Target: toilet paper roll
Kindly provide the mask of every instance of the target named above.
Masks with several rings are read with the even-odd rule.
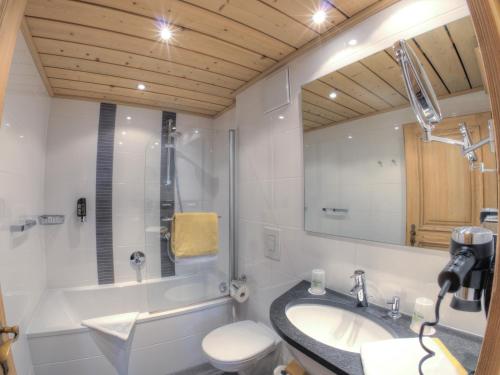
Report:
[[[231,284],[230,291],[230,296],[234,299],[239,303],[242,303],[248,300],[249,296],[249,291],[247,285],[243,283],[237,281],[233,281]]]

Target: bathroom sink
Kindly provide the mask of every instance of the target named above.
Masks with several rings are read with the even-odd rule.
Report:
[[[361,315],[343,308],[320,304],[303,303],[290,306],[286,309],[286,315],[289,321],[299,330],[304,334],[326,345],[339,349],[355,353],[359,353],[362,344],[374,341],[392,339],[393,335],[374,321]]]

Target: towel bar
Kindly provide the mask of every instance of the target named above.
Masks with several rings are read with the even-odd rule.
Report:
[[[336,208],[322,208],[322,211],[326,212],[341,213],[348,213],[349,211],[348,209]]]
[[[173,217],[168,218],[162,217],[161,220],[163,222],[169,222],[173,221]],[[219,219],[223,216],[219,215],[218,216]]]

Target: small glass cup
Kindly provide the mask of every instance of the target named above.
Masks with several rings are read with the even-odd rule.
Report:
[[[308,290],[310,294],[317,295],[323,295],[326,293],[325,286],[326,282],[325,271],[321,269],[313,269],[312,271],[311,282],[311,286]]]
[[[415,304],[414,310],[410,327],[415,333],[419,333],[421,327],[424,322],[430,322],[435,320],[434,303],[430,298],[421,297],[416,299]],[[424,330],[424,335],[429,336],[435,334],[435,328],[426,326]]]

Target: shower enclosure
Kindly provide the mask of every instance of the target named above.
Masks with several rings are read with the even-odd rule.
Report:
[[[228,295],[232,269],[232,258],[230,250],[230,221],[231,201],[230,185],[231,180],[230,161],[234,159],[234,147],[230,147],[234,131],[221,131],[184,125],[181,130],[176,128],[175,119],[164,118],[162,132],[151,140],[147,146],[145,164],[145,238],[147,298],[150,312],[172,309],[209,300]],[[176,260],[172,254],[170,241],[172,222],[175,212],[216,212],[219,220],[219,250],[215,258],[194,257],[190,259]]]

